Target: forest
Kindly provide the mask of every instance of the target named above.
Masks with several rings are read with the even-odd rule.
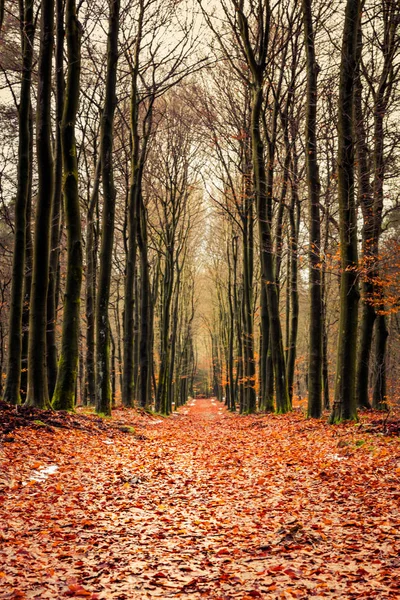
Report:
[[[397,598],[399,593],[400,341],[400,3],[396,0],[0,0],[0,557],[0,598],[218,598]]]

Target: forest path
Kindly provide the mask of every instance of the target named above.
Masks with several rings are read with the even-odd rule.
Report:
[[[118,409],[105,430],[93,427],[93,431],[29,429],[14,431],[15,440],[0,447],[6,484],[0,492],[0,598],[43,598],[86,597],[94,600],[163,598],[207,599],[302,598],[400,598],[399,578],[400,522],[398,489],[395,484],[400,465],[399,439],[360,432],[351,424],[333,428],[321,421],[308,421],[299,413],[284,416],[270,415],[242,416],[229,414],[218,401],[197,399],[166,419]],[[121,432],[121,425],[135,426],[135,432]],[[36,476],[50,469],[45,477]]]

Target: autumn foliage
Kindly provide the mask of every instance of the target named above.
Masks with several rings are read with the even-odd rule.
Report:
[[[163,598],[207,599],[302,598],[346,598],[395,599],[400,593],[398,574],[400,543],[399,491],[400,451],[396,414],[387,417],[371,412],[361,413],[360,422],[331,427],[321,420],[306,420],[299,409],[288,415],[263,415],[241,416],[229,413],[217,400],[198,399],[167,419],[130,410],[116,410],[112,419],[11,408],[3,411],[0,453],[0,598],[89,598],[93,600]]]

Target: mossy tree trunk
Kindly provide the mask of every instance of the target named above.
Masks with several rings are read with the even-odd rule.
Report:
[[[33,0],[26,0],[21,30],[22,46],[22,73],[20,99],[18,110],[19,136],[18,143],[17,190],[15,205],[14,241],[12,275],[11,302],[9,320],[7,378],[3,397],[4,401],[13,404],[20,404],[22,341],[22,319],[24,296],[24,288],[26,248],[27,210],[30,192],[31,173],[31,158],[30,154],[31,142],[30,116],[31,112],[31,88],[34,30]]]
[[[103,205],[100,262],[100,268],[98,284],[96,312],[96,412],[107,415],[111,414],[110,340],[109,321],[108,315],[114,235],[115,207],[116,190],[114,185],[113,170],[113,132],[115,107],[117,103],[116,92],[117,65],[118,59],[118,41],[120,6],[120,0],[110,0],[109,7],[109,23],[107,47],[107,66],[105,100],[101,124],[101,158],[103,197]]]
[[[61,347],[57,378],[52,403],[55,410],[73,410],[76,396],[79,354],[80,312],[80,303],[82,276],[82,248],[80,206],[78,186],[78,166],[75,135],[75,124],[79,101],[80,72],[81,68],[81,27],[76,14],[76,5],[75,0],[66,0],[66,31],[68,66],[66,92],[61,127],[61,137],[63,172],[63,193],[67,233],[67,263],[66,286],[64,301],[63,320]]]
[[[359,0],[347,0],[343,36],[341,59],[339,91],[338,138],[338,186],[341,272],[340,293],[340,311],[338,349],[336,371],[335,394],[331,417],[331,422],[357,418],[357,403],[355,386],[356,380],[356,359],[359,295],[358,284],[357,220],[354,187],[355,182],[354,171],[354,139],[355,135],[354,114],[354,87],[357,59],[357,43],[361,9]]]
[[[28,372],[28,389],[26,405],[41,408],[48,408],[50,404],[47,381],[46,362],[47,297],[48,287],[50,236],[51,206],[54,193],[54,174],[51,135],[51,95],[52,73],[52,59],[54,36],[54,0],[41,0],[41,24],[38,72],[37,109],[36,144],[37,156],[38,183],[33,254],[33,267],[29,327]]]

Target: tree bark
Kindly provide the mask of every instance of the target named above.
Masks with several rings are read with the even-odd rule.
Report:
[[[101,158],[103,197],[102,232],[100,256],[100,267],[96,309],[96,412],[107,415],[111,414],[110,346],[110,335],[108,314],[113,250],[116,193],[113,175],[113,136],[114,114],[117,101],[116,94],[116,79],[117,73],[120,0],[110,0],[110,6],[107,48],[107,67],[105,101],[101,125]]]
[[[29,123],[30,133],[29,152],[30,156],[29,161],[30,166],[29,175],[29,188],[27,205],[26,210],[26,241],[25,264],[24,289],[24,294],[22,314],[22,347],[21,370],[21,381],[20,388],[21,400],[24,404],[26,400],[28,383],[28,357],[29,335],[29,319],[33,260],[33,243],[31,226],[32,216],[32,183],[33,175],[32,170],[34,145],[33,140],[33,126],[32,105],[30,111]]]
[[[363,217],[362,242],[362,261],[361,284],[362,297],[361,316],[359,331],[360,337],[358,347],[356,381],[357,403],[359,407],[370,408],[369,393],[369,377],[373,330],[376,314],[372,302],[374,290],[373,280],[370,271],[373,254],[374,216],[373,197],[373,192],[370,180],[370,171],[368,157],[368,150],[362,105],[362,90],[359,65],[356,72],[355,93],[355,118],[356,146],[358,185],[358,198]],[[362,40],[360,28],[358,43],[358,52],[361,54]]]
[[[37,110],[36,143],[37,153],[38,184],[33,255],[33,267],[29,329],[28,372],[28,389],[26,405],[41,408],[48,408],[50,404],[47,381],[46,362],[47,295],[48,287],[51,205],[54,194],[54,174],[51,135],[51,92],[54,15],[54,0],[41,0],[41,28],[38,73]]]
[[[279,311],[278,293],[274,271],[273,258],[273,247],[268,206],[272,203],[272,197],[268,196],[265,172],[264,153],[264,146],[260,133],[260,123],[262,100],[262,86],[258,83],[253,92],[252,121],[252,136],[253,164],[256,194],[261,254],[261,266],[262,286],[266,286],[270,332],[271,355],[273,364],[276,399],[276,409],[278,413],[284,413],[290,410],[290,401],[288,393],[282,334]]]
[[[80,303],[82,276],[82,248],[80,206],[78,183],[78,166],[75,135],[75,124],[79,101],[81,57],[81,27],[76,14],[76,0],[66,0],[66,30],[68,65],[67,81],[65,99],[61,128],[61,140],[63,164],[63,194],[65,206],[65,214],[67,230],[67,263],[66,286],[64,302],[61,348],[56,385],[54,391],[52,403],[55,410],[74,410],[79,361],[80,307]]]
[[[26,257],[26,249],[27,209],[30,191],[31,172],[31,159],[30,155],[31,139],[30,121],[31,105],[31,84],[33,53],[34,27],[33,0],[26,0],[24,15],[24,22],[21,33],[22,39],[22,74],[20,100],[18,111],[19,132],[18,149],[17,182],[17,192],[15,204],[14,243],[12,274],[11,301],[9,320],[7,378],[3,397],[4,401],[13,404],[19,404],[21,400],[20,392],[21,382],[22,332],[22,319],[24,295],[24,284]]]
[[[123,405],[129,407],[133,406],[136,391],[137,379],[134,346],[132,339],[135,329],[135,296],[134,292],[136,272],[137,239],[138,217],[137,211],[138,203],[138,195],[140,191],[140,181],[142,173],[139,132],[138,128],[139,110],[138,78],[139,74],[139,61],[144,13],[144,5],[141,1],[138,22],[138,28],[135,47],[132,77],[131,104],[131,113],[130,117],[132,146],[131,155],[131,179],[128,206],[128,247],[126,259],[126,265],[124,311],[123,364],[123,374],[122,401]],[[138,299],[136,295],[136,308],[138,304]],[[135,336],[135,344],[137,339]]]
[[[356,72],[358,29],[360,25],[360,0],[347,0],[344,26],[340,72],[338,130],[338,187],[340,234],[341,279],[340,286],[340,310],[338,352],[336,371],[335,396],[330,422],[338,422],[344,419],[357,419],[357,403],[355,389],[358,312],[358,303],[359,299],[358,284],[357,221],[354,187],[354,81]]]
[[[321,243],[320,226],[320,184],[317,151],[316,123],[317,115],[317,85],[318,67],[315,56],[315,37],[313,29],[312,0],[303,0],[303,17],[307,63],[307,82],[306,129],[305,152],[306,157],[309,210],[309,233],[310,237],[309,246],[310,309],[308,383],[308,416],[316,418],[321,417],[322,407],[321,395],[322,391],[322,307],[321,284],[321,264],[320,247]]]
[[[56,119],[55,152],[54,194],[52,204],[50,249],[50,261],[47,303],[47,372],[49,392],[49,397],[52,398],[56,383],[58,365],[56,335],[58,294],[57,289],[57,277],[59,265],[60,247],[60,230],[62,199],[63,175],[63,158],[61,136],[61,132],[64,104],[64,71],[63,67],[64,55],[64,0],[56,0],[56,40],[55,59],[56,77]]]
[[[99,157],[97,161],[92,190],[87,213],[86,238],[86,385],[87,403],[92,406],[95,406],[96,398],[96,356],[95,333],[96,282],[96,260],[95,227],[95,212],[98,205],[98,201],[101,173],[101,158]]]

